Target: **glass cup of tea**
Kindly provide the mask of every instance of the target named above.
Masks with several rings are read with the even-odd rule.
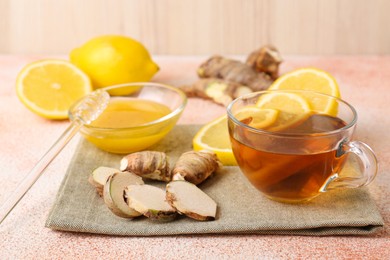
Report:
[[[350,104],[336,97],[310,91],[286,90],[276,90],[274,91],[262,91],[244,95],[231,102],[227,107],[229,133],[234,155],[241,170],[253,186],[267,197],[274,200],[293,203],[310,200],[324,192],[341,188],[355,188],[367,185],[375,178],[377,171],[377,160],[375,154],[367,144],[353,139],[354,130],[357,122],[357,112]],[[345,163],[352,158],[359,162],[356,170],[352,171],[343,170]]]

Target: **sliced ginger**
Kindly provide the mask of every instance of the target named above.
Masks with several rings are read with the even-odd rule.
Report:
[[[169,204],[174,208],[180,213],[185,215],[191,218],[202,221],[210,220],[214,220],[216,218],[217,206],[216,202],[212,199],[205,193],[199,188],[195,185],[186,181],[173,181],[167,184],[166,189],[166,198]]]
[[[133,218],[142,215],[141,213],[129,207],[128,206],[125,200],[124,194],[124,190],[128,185],[135,184],[144,184],[142,178],[130,172],[119,172],[115,173],[109,177],[104,187],[103,197],[105,202],[108,207],[115,215],[126,218]]]
[[[113,174],[117,172],[121,172],[118,169],[109,167],[101,166],[93,170],[93,171],[90,175],[88,180],[90,184],[91,184],[95,187],[97,191],[100,196],[103,196],[103,192],[104,186],[107,181],[108,178]]]
[[[152,220],[163,221],[165,222],[173,220],[177,214],[176,210],[170,206],[167,202],[165,198],[165,191],[157,187],[144,184],[146,185],[130,185],[126,187],[125,192],[127,200],[128,205],[136,211],[141,213],[145,216]]]

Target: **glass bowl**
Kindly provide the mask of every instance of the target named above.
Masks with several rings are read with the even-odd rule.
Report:
[[[102,88],[109,93],[110,97],[109,105],[97,119],[90,124],[85,125],[80,129],[80,133],[90,142],[102,150],[113,153],[124,154],[130,153],[147,149],[158,142],[168,134],[176,124],[182,113],[187,103],[187,98],[184,92],[177,88],[159,83],[128,83]],[[69,111],[69,117],[72,121],[76,120],[76,116],[72,114],[72,107]],[[110,114],[113,110],[116,114]]]

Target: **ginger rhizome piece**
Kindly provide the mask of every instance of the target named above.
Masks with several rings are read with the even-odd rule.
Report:
[[[225,80],[214,78],[201,78],[192,85],[190,86],[183,86],[181,89],[185,92],[188,97],[198,97],[206,99],[210,99],[219,104],[226,106],[234,99],[242,95],[253,92],[250,88],[235,82],[230,82]]]
[[[247,64],[257,71],[265,73],[271,76],[271,78],[275,80],[279,75],[279,65],[282,61],[282,58],[279,52],[275,47],[270,45],[266,45],[257,50],[253,51],[247,58],[246,63]]]
[[[168,183],[171,179],[171,173],[169,165],[169,161],[167,156],[164,152],[152,151],[143,151],[130,154],[122,158],[120,165],[120,170],[124,171],[128,171],[136,174],[144,178],[163,181]]]
[[[174,166],[172,171],[173,179],[175,180],[179,180],[184,178],[187,181],[197,185],[205,180],[214,172],[223,166],[217,157],[216,154],[210,151],[203,150],[201,151],[190,151],[182,154],[177,161]]]
[[[281,55],[276,48],[270,45],[266,45],[250,53],[245,62],[227,58],[217,55],[211,57],[199,66],[197,73],[200,79],[193,84],[181,87],[189,97],[198,97],[206,99],[210,99],[216,103],[226,106],[234,99],[244,94],[267,89],[278,76],[279,70],[279,65],[282,61]]]
[[[258,91],[266,89],[271,85],[273,81],[268,74],[255,71],[251,66],[240,61],[235,60],[226,58],[217,55],[210,57],[207,61],[200,65],[197,72],[200,78],[217,78],[222,79],[229,82],[235,82],[242,85],[249,87],[253,91]]]

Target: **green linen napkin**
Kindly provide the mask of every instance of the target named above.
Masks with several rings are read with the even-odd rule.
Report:
[[[144,217],[129,219],[117,217],[106,207],[102,199],[88,182],[88,177],[92,170],[100,166],[119,167],[119,162],[122,156],[107,153],[98,149],[83,139],[79,144],[58,192],[56,199],[46,222],[46,227],[57,230],[67,231],[129,236],[155,236],[197,234],[277,234],[322,236],[327,235],[362,235],[374,233],[385,224],[366,188],[336,191],[323,194],[309,202],[301,204],[286,204],[273,201],[266,198],[251,185],[242,174],[238,167],[225,167],[199,186],[218,203],[217,219],[213,221],[201,222],[180,215],[175,221],[165,223],[154,222]],[[172,164],[181,153],[192,149],[191,144],[192,139],[200,126],[194,125],[177,125],[171,133],[152,149],[166,152],[169,156]],[[164,187],[164,183],[158,183],[159,187]]]

